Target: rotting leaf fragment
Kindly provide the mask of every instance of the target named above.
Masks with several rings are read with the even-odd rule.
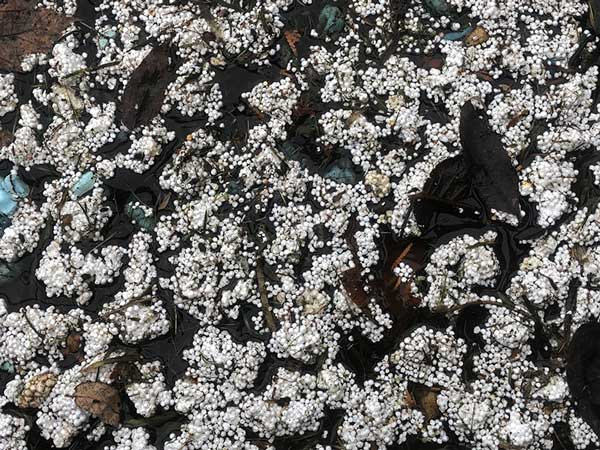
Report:
[[[166,89],[172,77],[169,60],[170,48],[166,43],[158,47],[154,47],[134,71],[125,89],[119,106],[122,116],[123,123],[130,129],[147,124],[160,112],[165,95]]]
[[[99,382],[86,382],[78,385],[75,389],[75,402],[81,409],[98,417],[105,423],[112,426],[117,426],[120,419],[121,401],[117,389],[107,384]]]
[[[35,9],[37,2],[33,0],[9,0],[0,4],[0,69],[15,71],[21,71],[21,64],[24,57],[34,53],[47,53],[61,36],[66,28],[72,23],[72,19],[50,9],[42,8]]]

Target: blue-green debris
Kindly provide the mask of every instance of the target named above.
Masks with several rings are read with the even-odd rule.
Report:
[[[95,181],[95,176],[93,172],[88,171],[83,174],[71,189],[71,191],[76,197],[80,197],[88,192],[93,189]]]
[[[341,31],[344,29],[345,23],[342,12],[337,6],[330,5],[326,5],[322,10],[319,16],[319,24],[321,29],[327,34],[333,34]]]
[[[437,15],[444,15],[449,14],[452,10],[451,5],[445,0],[423,0],[426,7],[432,14]]]
[[[146,215],[144,209],[138,206],[135,206],[135,203],[130,201],[126,206],[126,213],[129,218],[142,229],[149,232],[153,230],[156,224],[155,216],[151,215]]]
[[[329,165],[324,174],[324,177],[340,183],[351,184],[355,183],[357,179],[356,173],[354,172],[352,162],[347,158],[342,158]]]
[[[446,33],[443,38],[444,40],[453,41],[463,40],[467,35],[473,31],[473,26],[469,26],[464,29],[460,31]]]

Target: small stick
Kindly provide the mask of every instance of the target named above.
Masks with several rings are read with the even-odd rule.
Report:
[[[276,332],[276,327],[274,318],[268,302],[268,299],[266,290],[264,273],[261,260],[256,265],[256,273],[258,286],[260,294],[261,304],[263,313],[265,317],[265,321],[268,327],[272,332]]]

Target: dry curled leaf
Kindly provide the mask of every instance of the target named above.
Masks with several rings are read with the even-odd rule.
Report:
[[[42,8],[35,9],[37,2],[33,0],[8,0],[0,4],[0,69],[15,71],[21,71],[21,62],[25,56],[35,53],[47,53],[61,36],[66,28],[71,24],[72,19],[50,9]]]
[[[288,30],[284,32],[284,36],[290,48],[295,56],[297,57],[298,55],[296,44],[299,42],[301,36],[299,32],[296,30]]]
[[[154,117],[160,113],[164,98],[166,89],[173,75],[169,61],[170,50],[168,44],[164,44],[152,49],[132,74],[126,87],[119,106],[122,116],[123,123],[130,129],[149,123]]]
[[[114,387],[104,383],[98,382],[85,382],[78,385],[75,389],[75,402],[78,407],[91,414],[98,417],[105,423],[112,426],[117,426],[120,420],[121,401],[118,391]]]
[[[465,44],[468,46],[474,46],[479,45],[485,42],[490,38],[486,30],[481,26],[477,26],[465,39]]]

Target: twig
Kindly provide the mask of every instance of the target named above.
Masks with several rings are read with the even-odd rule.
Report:
[[[268,327],[272,332],[276,332],[276,327],[274,317],[269,305],[267,293],[265,283],[264,271],[263,270],[262,261],[257,261],[256,272],[258,287],[260,295],[261,303],[262,310],[265,317],[265,321]]]

